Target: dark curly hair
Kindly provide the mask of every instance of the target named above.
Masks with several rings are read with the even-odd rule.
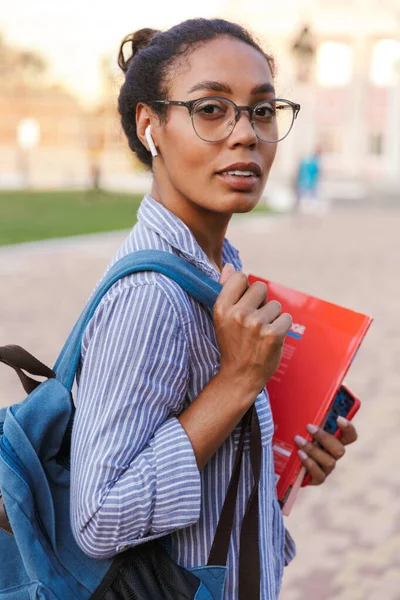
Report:
[[[118,64],[126,76],[119,95],[118,108],[121,118],[122,127],[127,137],[130,149],[136,154],[142,163],[151,168],[152,164],[152,158],[150,153],[138,138],[136,124],[136,108],[138,103],[148,104],[155,99],[167,99],[168,93],[168,79],[171,75],[176,62],[203,43],[221,36],[228,36],[241,40],[258,50],[267,60],[274,77],[275,74],[275,63],[273,57],[265,53],[249,32],[239,25],[220,19],[201,19],[189,19],[164,32],[146,28],[126,36],[121,43],[118,59]],[[167,107],[161,104],[152,109],[162,120],[166,118]],[[125,60],[124,47],[130,43],[131,53],[129,58]]]

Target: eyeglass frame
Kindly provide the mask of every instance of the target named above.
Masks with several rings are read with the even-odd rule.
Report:
[[[264,99],[254,105],[242,106],[237,105],[231,100],[227,98],[219,96],[208,96],[188,101],[164,100],[157,100],[151,101],[147,104],[163,104],[167,106],[182,106],[187,108],[192,122],[192,126],[194,131],[199,138],[208,143],[218,143],[228,138],[234,130],[240,118],[242,112],[248,112],[250,121],[257,138],[264,143],[278,143],[287,137],[292,129],[294,122],[297,117],[301,107],[301,105],[286,99],[278,98]],[[221,100],[226,102],[233,106],[235,113],[235,122],[234,126],[231,130],[225,137],[218,140],[206,140],[200,136],[197,132],[193,122],[194,111],[193,111],[195,104],[205,100]],[[292,123],[287,133],[280,139],[273,141],[262,140],[257,133],[254,127],[253,114],[258,107],[267,102],[284,102],[291,106],[292,110]]]

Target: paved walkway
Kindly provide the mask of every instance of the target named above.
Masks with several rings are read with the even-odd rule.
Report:
[[[238,219],[231,228],[230,239],[241,248],[246,269],[374,316],[375,322],[346,380],[364,401],[356,421],[360,436],[358,443],[350,448],[342,463],[324,486],[303,490],[287,523],[298,544],[298,557],[286,571],[281,600],[400,600],[400,471],[398,458],[400,453],[400,318],[400,212],[360,212],[347,211],[320,218],[304,217],[297,221],[287,217]],[[92,288],[124,236],[120,233],[71,241],[28,245],[23,247],[0,250],[0,343],[19,343],[51,364]],[[0,375],[0,405],[21,399],[20,388],[11,372],[1,366]]]

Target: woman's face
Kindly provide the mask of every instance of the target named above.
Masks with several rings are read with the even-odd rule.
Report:
[[[186,107],[169,106],[167,123],[159,123],[152,127],[160,156],[153,161],[155,180],[161,195],[174,195],[173,204],[183,201],[215,213],[230,214],[250,211],[258,202],[268,177],[276,152],[276,144],[262,142],[256,137],[247,112],[243,112],[232,133],[225,140],[215,143],[206,142],[199,138],[193,129],[189,113]],[[168,100],[187,101],[209,96],[218,96],[230,99],[237,105],[253,105],[262,100],[274,97],[273,80],[270,68],[264,56],[250,45],[230,37],[221,37],[206,43],[190,54],[187,62],[176,68],[170,82]],[[226,174],[228,170],[253,171],[253,175],[245,178]]]

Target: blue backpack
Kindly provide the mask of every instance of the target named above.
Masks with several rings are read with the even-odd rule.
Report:
[[[257,456],[258,436],[253,436],[256,412],[253,408],[244,416],[235,465],[208,564],[197,568],[185,569],[175,564],[169,556],[166,542],[151,542],[137,546],[109,560],[97,560],[88,556],[78,547],[71,530],[69,509],[70,483],[69,458],[74,409],[71,392],[80,357],[82,335],[104,294],[121,278],[137,271],[157,271],[171,278],[200,303],[213,307],[221,286],[181,258],[162,251],[138,251],[123,258],[111,268],[92,296],[70,334],[52,371],[17,345],[0,348],[0,361],[15,369],[28,395],[24,401],[0,410],[0,600],[222,600],[227,559],[239,478],[244,438],[249,427],[252,431],[253,456]],[[249,534],[257,530],[258,498],[256,493],[247,523],[248,528],[250,551],[247,547],[247,558],[255,566],[251,573],[242,573],[242,580],[259,581],[258,537]],[[25,373],[48,378],[40,383]],[[257,485],[256,472],[260,466],[255,458],[253,469]],[[254,596],[245,593],[246,599],[259,597],[256,590]]]

